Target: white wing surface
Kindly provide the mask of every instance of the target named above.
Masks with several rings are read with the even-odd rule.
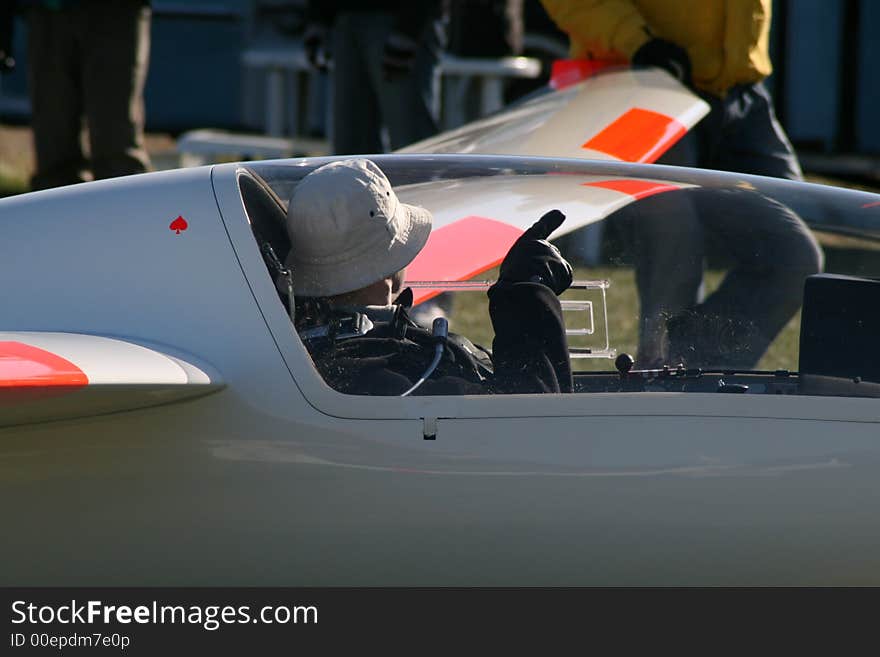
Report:
[[[597,159],[648,163],[653,162],[692,128],[709,112],[709,105],[663,70],[618,68],[602,72],[579,83],[539,96],[496,114],[401,149],[398,153],[454,153],[499,154]]]

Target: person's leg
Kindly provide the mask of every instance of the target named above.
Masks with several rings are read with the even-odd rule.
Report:
[[[637,201],[622,212],[623,229],[632,235],[637,288],[640,302],[639,345],[636,361],[638,367],[650,367],[667,363],[670,356],[667,343],[666,322],[672,316],[697,303],[702,286],[705,248],[703,228],[689,199],[689,191],[663,193]],[[657,163],[678,166],[697,166],[700,150],[700,137],[693,129],[659,159]]]
[[[408,73],[386,77],[380,66],[371,70],[379,104],[383,123],[388,131],[391,150],[395,150],[438,133],[438,124],[440,93],[439,63],[443,41],[442,28],[438,21],[432,21],[426,26],[419,39],[419,47],[412,70]],[[380,65],[385,39],[391,30],[393,18],[392,14],[384,14],[381,39],[378,34],[374,46],[378,49]]]
[[[755,366],[772,341],[800,306],[805,276],[821,271],[823,264],[822,251],[803,221],[789,208],[759,194],[740,190],[730,190],[723,192],[698,192],[698,209],[706,232],[722,242],[736,262],[717,291],[692,313],[679,315],[669,326],[671,349],[695,365],[750,368]],[[703,131],[703,167],[798,180],[802,179],[801,169],[790,143],[774,114],[772,101],[762,83],[732,88],[716,115],[722,119]]]
[[[85,32],[83,86],[90,141],[92,166],[96,179],[147,172],[151,164],[144,146],[144,114],[143,91],[148,68],[149,54],[150,9],[138,0],[119,0],[109,3],[92,0],[84,0],[78,10],[84,14],[87,27]]]
[[[71,20],[71,10],[57,11],[41,8],[32,8],[28,14],[28,69],[31,106],[31,120],[36,158],[36,170],[31,181],[31,189],[38,190],[85,181],[85,162],[81,147],[82,109],[79,55],[76,33],[77,27]]]
[[[636,280],[640,304],[639,341],[637,363],[639,367],[649,367],[667,363],[670,356],[667,346],[666,323],[670,317],[694,305],[702,282],[705,247],[704,231],[690,200],[690,191],[684,190],[676,192],[666,192],[637,201],[626,210],[626,217],[631,218],[633,226]]]
[[[378,64],[378,56],[372,44],[375,31],[369,12],[343,12],[338,16],[333,29],[333,46],[332,51],[333,67],[333,149],[335,154],[370,154],[384,152],[381,136],[381,119],[374,86],[369,71]]]
[[[669,321],[670,352],[683,357],[689,366],[751,369],[756,365],[772,341],[800,306],[805,278],[822,270],[823,259],[820,247],[800,217],[788,207],[758,193],[746,190],[699,189],[693,192],[695,206],[706,231],[722,241],[736,262],[720,286],[705,302]]]
[[[776,117],[772,100],[763,82],[752,85],[736,87],[728,95],[724,104],[724,122],[710,167],[715,169],[797,180],[803,180],[801,168],[793,147]]]

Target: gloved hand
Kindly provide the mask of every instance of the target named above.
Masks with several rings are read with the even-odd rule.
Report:
[[[660,38],[652,38],[636,51],[631,60],[632,64],[639,66],[655,66],[665,69],[681,82],[688,86],[692,85],[691,71],[692,71],[690,59],[686,51],[678,45]]]
[[[388,37],[384,45],[382,64],[385,79],[391,79],[405,75],[411,71],[414,65],[417,53],[418,43],[407,35],[394,31]]]
[[[516,241],[506,255],[501,265],[498,283],[529,282],[541,283],[552,289],[557,296],[564,292],[572,284],[572,268],[556,247],[547,241],[550,234],[560,226],[566,217],[563,213],[555,209],[546,213],[522,235]]]
[[[326,71],[330,60],[327,48],[328,31],[326,27],[317,23],[311,23],[306,26],[303,38],[303,41],[307,58],[312,67],[319,71]]]

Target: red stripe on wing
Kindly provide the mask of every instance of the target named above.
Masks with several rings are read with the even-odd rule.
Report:
[[[582,148],[601,152],[621,160],[630,162],[651,163],[657,159],[687,132],[687,128],[676,119],[660,113],[639,108],[632,108],[623,114],[584,144]]]
[[[594,75],[599,71],[607,68],[621,66],[627,63],[627,59],[609,60],[565,59],[553,60],[549,85],[554,89],[559,90],[580,82]]]
[[[656,194],[681,189],[678,186],[665,183],[635,179],[614,179],[592,182],[582,183],[583,186],[597,187],[616,191],[631,196],[637,200]]]
[[[469,279],[500,264],[512,244],[525,231],[514,226],[495,220],[478,216],[468,216],[432,231],[424,248],[407,268],[407,279],[414,281],[461,281]],[[440,293],[436,290],[419,289],[414,291],[414,303],[420,303]]]

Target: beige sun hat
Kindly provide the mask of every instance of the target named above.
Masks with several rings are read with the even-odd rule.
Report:
[[[401,203],[386,176],[375,163],[366,158],[336,161],[316,169],[301,180],[291,196],[287,217],[287,230],[292,246],[285,263],[292,269],[294,294],[304,296],[332,296],[360,289],[393,274],[407,266],[425,245],[431,230],[432,214],[422,208]]]

